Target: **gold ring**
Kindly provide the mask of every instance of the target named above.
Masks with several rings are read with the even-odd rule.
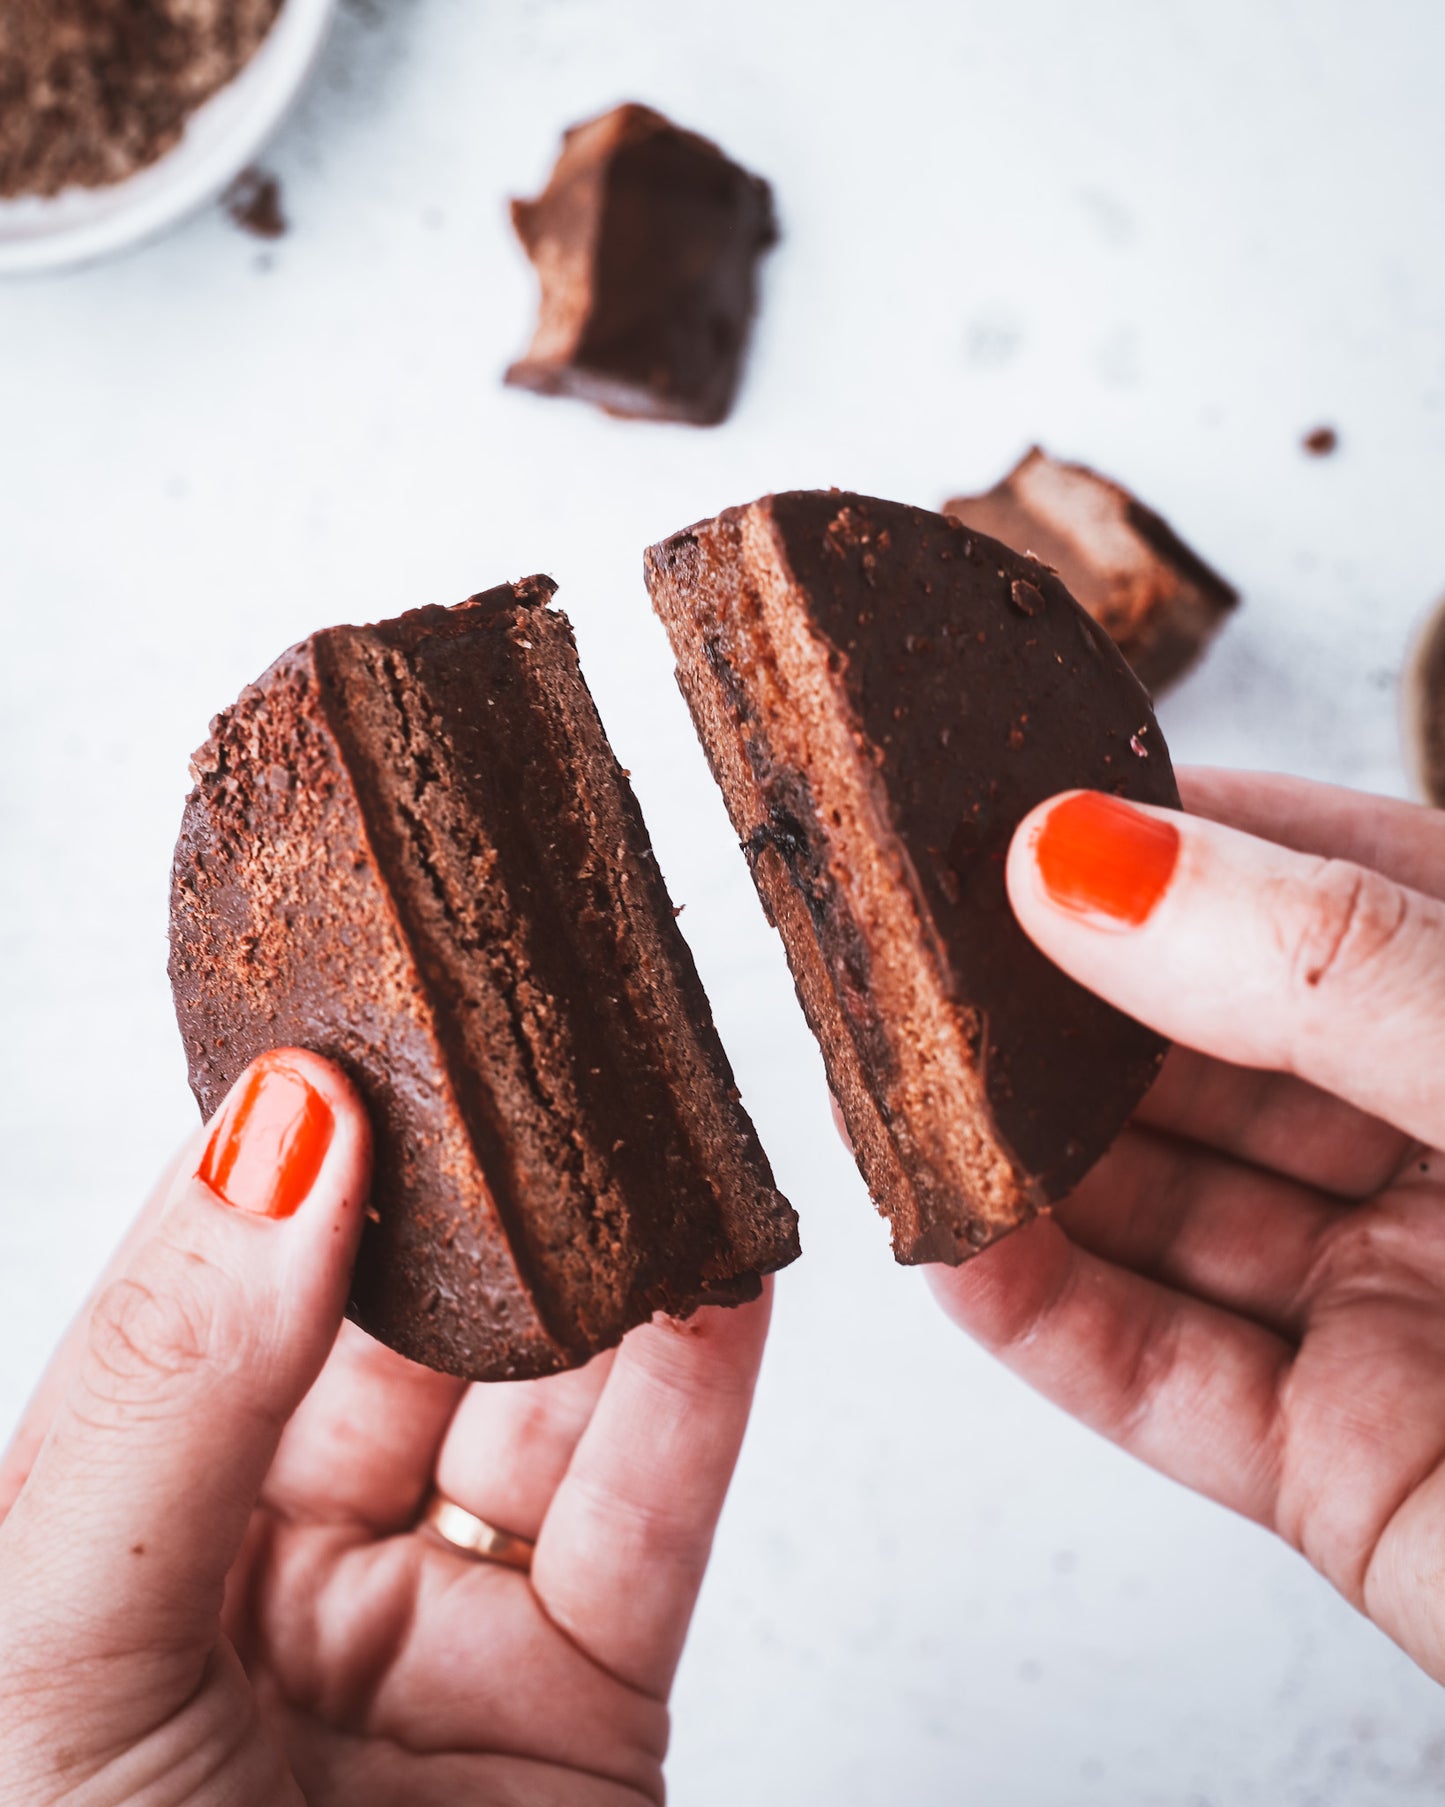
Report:
[[[419,1526],[430,1531],[454,1548],[477,1560],[501,1564],[525,1573],[530,1571],[535,1546],[533,1541],[507,1532],[495,1526],[433,1489],[419,1521]]]

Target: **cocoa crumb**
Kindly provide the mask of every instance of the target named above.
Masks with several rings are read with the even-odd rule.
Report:
[[[1302,447],[1308,454],[1318,457],[1330,455],[1338,448],[1338,433],[1333,427],[1322,425],[1306,433],[1301,440]]]
[[[1044,607],[1045,601],[1043,595],[1035,585],[1025,579],[1014,579],[1010,586],[1009,596],[1013,607],[1026,617],[1033,617],[1040,613]]]
[[[233,222],[243,230],[263,239],[276,239],[286,234],[288,223],[282,207],[279,178],[257,168],[248,168],[237,177],[222,199]]]

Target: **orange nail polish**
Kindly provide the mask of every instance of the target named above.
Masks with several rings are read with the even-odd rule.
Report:
[[[334,1117],[328,1102],[279,1054],[262,1055],[248,1068],[222,1108],[196,1174],[228,1205],[256,1215],[278,1219],[291,1217],[306,1199],[321,1167],[333,1133]]]
[[[1178,859],[1180,832],[1171,821],[1145,814],[1111,795],[1082,791],[1055,806],[1045,817],[1033,851],[1043,885],[1053,903],[1072,911],[1102,915],[1122,925],[1139,926],[1145,922],[1166,890]]]

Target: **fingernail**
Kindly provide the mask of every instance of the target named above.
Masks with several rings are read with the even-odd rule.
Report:
[[[321,1168],[333,1133],[334,1115],[326,1099],[280,1056],[262,1055],[246,1070],[222,1109],[196,1173],[226,1204],[252,1214],[275,1219],[290,1218],[305,1201]]]
[[[1180,840],[1178,829],[1169,820],[1145,814],[1117,798],[1097,792],[1080,792],[1059,803],[1046,814],[1033,849],[1037,870],[1052,903],[1074,912],[1099,915],[1121,925],[1140,926],[1147,920],[1167,888],[1177,862]]]

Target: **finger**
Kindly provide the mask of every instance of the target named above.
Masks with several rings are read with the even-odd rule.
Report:
[[[287,1519],[360,1524],[382,1536],[413,1525],[430,1485],[438,1451],[466,1384],[405,1359],[349,1322],[343,1324],[323,1371],[286,1426],[262,1491],[262,1503]]]
[[[613,1365],[615,1351],[606,1351],[580,1369],[538,1380],[471,1386],[464,1397],[449,1428],[437,1465],[437,1485],[445,1495],[499,1528],[534,1541],[590,1418]]]
[[[447,1752],[513,1753],[634,1788],[634,1800],[661,1800],[658,1778],[667,1743],[666,1705],[620,1685],[550,1622],[525,1576],[418,1538],[361,1539],[343,1527],[285,1527],[268,1553],[269,1585],[258,1593],[258,1636],[268,1658],[255,1666],[256,1682],[268,1720],[300,1714],[303,1728],[325,1721],[381,1748],[401,1748],[419,1758]],[[472,1786],[457,1801],[492,1802],[477,1772]],[[359,1798],[412,1803],[413,1795],[372,1789]],[[323,1798],[347,1803],[357,1797],[336,1786]],[[579,1780],[574,1800],[590,1803],[594,1797]],[[302,1602],[309,1623],[298,1632],[297,1603]]]
[[[1384,1199],[1351,1212],[1332,1240],[1314,1289],[1310,1334],[1300,1350],[1284,1394],[1289,1452],[1279,1506],[1278,1529],[1357,1606],[1367,1598],[1371,1559],[1404,1500],[1441,1465],[1445,1444],[1445,1356],[1440,1333],[1440,1299],[1445,1252],[1438,1185],[1398,1188]]]
[[[545,1519],[533,1563],[532,1584],[550,1617],[609,1672],[653,1698],[665,1699],[683,1644],[720,1511],[743,1438],[767,1330],[771,1288],[746,1307],[704,1309],[687,1321],[657,1320],[632,1332],[622,1343],[601,1396]]]
[[[1134,1121],[1182,1137],[1348,1200],[1371,1197],[1397,1175],[1415,1145],[1414,1140],[1380,1120],[1288,1074],[1271,1074],[1227,1064],[1178,1045],[1170,1051],[1157,1081],[1136,1110]]]
[[[406,1807],[459,1807],[460,1803],[485,1803],[485,1807],[636,1807],[661,1797],[661,1765],[653,1765],[644,1786],[612,1779],[582,1767],[544,1761],[527,1754],[435,1750],[416,1752],[402,1742],[391,1742],[329,1727],[280,1703],[282,1731],[292,1769],[307,1802],[404,1802]]]
[[[1442,1619],[1438,1530],[1445,1515],[1445,1459],[1437,1439],[1433,1464],[1386,1521],[1364,1566],[1356,1602],[1369,1617],[1399,1643],[1424,1670],[1438,1681],[1445,1679],[1445,1623]]]
[[[1300,1334],[1307,1309],[1309,1283],[1324,1239],[1346,1214],[1348,1208],[1280,1177],[1146,1129],[1128,1129],[1068,1199],[1055,1206],[1055,1217],[1073,1242],[1096,1255],[1220,1307],[1247,1316],[1288,1338]]]
[[[1008,860],[1009,895],[1019,921],[1044,952],[1084,985],[1174,1040],[1238,1065],[1287,1071],[1348,1101],[1433,1147],[1445,1139],[1445,1101],[1437,1081],[1445,1056],[1445,906],[1361,866],[1299,854],[1214,823],[1089,792],[1074,792],[1038,807],[1015,833]]]
[[[410,1362],[376,1342],[354,1324],[344,1323],[323,1372],[285,1429],[262,1494],[263,1502],[284,1516],[322,1521],[345,1519],[384,1535],[414,1522],[434,1468],[437,1450],[465,1384]],[[0,1464],[0,1522],[18,1496],[51,1423],[85,1340],[93,1305],[110,1282],[124,1272],[132,1253],[152,1231],[166,1205],[173,1176],[189,1156],[192,1173],[210,1132],[203,1126],[169,1168],[139,1218],[131,1227],[50,1362]]]
[[[127,1661],[132,1681],[143,1664],[168,1677],[182,1676],[213,1642],[224,1582],[283,1425],[320,1370],[341,1318],[369,1179],[369,1134],[364,1112],[345,1078],[330,1064],[298,1050],[280,1050],[252,1063],[219,1111],[195,1169],[178,1173],[157,1225],[98,1299],[88,1324],[86,1342],[25,1488],[0,1533],[8,1620],[42,1663],[50,1641]]]
[[[55,1406],[55,1389],[48,1384],[48,1373],[26,1409],[12,1436],[12,1440],[0,1464],[0,1525],[4,1521],[24,1485],[48,1430]]]
[[[1041,1217],[959,1268],[930,1267],[929,1282],[949,1315],[1033,1387],[1099,1433],[1182,1483],[1262,1523],[1272,1523],[1279,1486],[1280,1448],[1277,1392],[1290,1360],[1289,1345],[1260,1326],[1113,1265],[1073,1243],[1059,1224]]]
[[[1352,861],[1436,898],[1445,897],[1445,811],[1290,776],[1190,767],[1178,773],[1181,793],[1188,813],[1207,818],[1299,852]]]
[[[134,1250],[151,1234],[164,1208],[175,1175],[188,1159],[192,1170],[201,1153],[207,1132],[202,1126],[169,1164],[136,1220],[129,1227],[102,1274],[70,1324],[45,1369],[0,1460],[0,1524],[4,1520],[23,1487],[52,1422],[84,1344],[90,1317],[96,1302],[111,1280],[120,1275]]]

